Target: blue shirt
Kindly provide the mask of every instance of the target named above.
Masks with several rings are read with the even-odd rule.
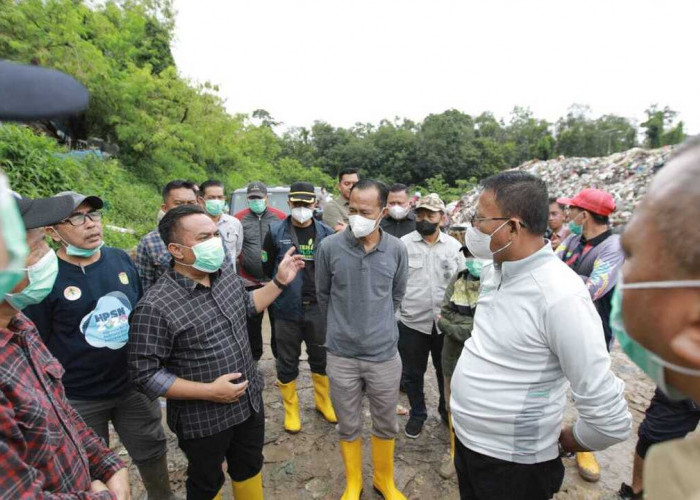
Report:
[[[71,399],[84,400],[106,399],[118,396],[130,388],[127,365],[127,343],[129,339],[129,317],[141,295],[141,287],[137,272],[127,254],[119,249],[103,247],[99,260],[85,267],[74,265],[59,258],[59,272],[52,291],[42,303],[26,308],[23,312],[35,323],[44,342],[53,355],[60,361],[66,371],[63,380],[67,397]]]

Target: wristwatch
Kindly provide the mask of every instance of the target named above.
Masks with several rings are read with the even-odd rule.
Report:
[[[272,280],[275,285],[281,290],[285,290],[287,287],[287,285],[283,284],[278,280],[276,276],[272,278]]]

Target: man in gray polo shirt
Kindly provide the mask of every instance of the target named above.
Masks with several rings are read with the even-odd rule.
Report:
[[[373,486],[387,499],[406,499],[394,485],[393,472],[394,439],[398,429],[396,410],[401,369],[401,362],[398,352],[398,331],[395,314],[404,296],[408,274],[408,259],[405,245],[379,228],[379,222],[386,213],[387,188],[380,182],[362,179],[352,189],[349,200],[349,229],[326,238],[319,246],[316,261],[316,285],[318,304],[327,320],[327,374],[330,380],[332,402],[337,416],[341,451],[345,467],[346,487],[343,499],[359,499],[362,488],[361,431],[361,401],[363,391],[368,394],[372,419],[372,453],[374,468]]]

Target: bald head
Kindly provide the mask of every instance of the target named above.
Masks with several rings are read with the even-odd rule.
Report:
[[[700,136],[696,136],[680,147],[668,163],[654,178],[642,203],[644,210],[650,212],[662,241],[660,242],[665,251],[672,257],[679,270],[687,277],[700,277],[700,232],[696,226],[700,220],[700,148]]]

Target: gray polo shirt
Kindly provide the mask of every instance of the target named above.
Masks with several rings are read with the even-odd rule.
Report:
[[[408,275],[408,259],[406,247],[400,240],[382,231],[380,243],[367,254],[362,245],[349,229],[323,239],[318,249],[315,263],[317,299],[322,312],[327,319],[326,347],[330,353],[339,356],[378,362],[390,359],[397,353],[398,331],[395,314],[404,296]]]

